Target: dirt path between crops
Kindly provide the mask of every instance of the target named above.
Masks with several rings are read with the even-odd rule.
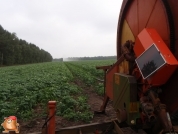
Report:
[[[103,99],[103,97],[96,94],[96,92],[92,89],[94,88],[87,87],[82,83],[79,81],[75,81],[75,84],[80,86],[83,90],[83,94],[87,95],[88,97],[88,104],[91,108],[91,112],[97,111],[99,110],[101,105],[102,105]],[[113,119],[117,118],[116,117],[116,115],[112,106],[112,102],[109,102],[106,109],[106,114],[97,114],[96,116],[96,113],[90,123],[99,122],[107,121]],[[58,118],[56,122],[57,128],[57,130],[62,127],[66,127],[78,125],[87,124],[83,122],[76,122],[68,121],[60,117],[56,117]]]
[[[76,81],[75,84],[79,86],[83,89],[83,94],[87,95],[88,97],[88,104],[91,108],[92,113],[93,112],[99,110],[100,106],[101,106],[103,101],[103,97],[96,94],[92,88],[84,86],[84,84],[79,81]],[[21,126],[20,129],[20,134],[25,134],[37,132],[41,132],[43,124],[44,124],[45,120],[43,119],[35,119],[29,123],[25,123],[20,121],[19,122]],[[100,122],[107,121],[111,120],[116,118],[116,115],[112,106],[112,102],[110,101],[107,106],[106,110],[106,114],[100,114],[94,115],[94,116],[90,123]],[[79,125],[86,124],[86,123],[79,121],[80,122],[69,121],[61,117],[57,116],[56,117],[56,130],[59,130],[61,128],[66,127]],[[42,109],[38,109],[40,110],[36,112],[40,112],[41,110]]]

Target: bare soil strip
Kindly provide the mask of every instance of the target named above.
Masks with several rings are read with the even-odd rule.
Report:
[[[83,89],[83,93],[80,95],[87,95],[88,99],[88,104],[91,108],[91,112],[93,112],[99,110],[101,105],[102,105],[103,99],[103,97],[96,94],[93,88],[89,87],[88,88],[85,84],[78,80],[75,80],[74,83],[75,84],[81,88]],[[44,124],[45,120],[41,118],[37,118],[27,122],[21,122],[20,120],[18,121],[20,124],[20,130],[21,134],[26,134],[34,132],[41,132],[43,124]],[[112,106],[112,102],[110,101],[107,106],[106,110],[106,114],[100,114],[94,115],[92,120],[88,123],[101,122],[102,122],[114,119],[116,118],[116,115],[114,110]],[[61,128],[65,127],[74,126],[78,125],[87,124],[87,123],[80,121],[70,121],[63,118],[59,116],[56,116],[56,130],[58,130]],[[42,110],[43,109],[37,108],[36,113],[40,113]]]

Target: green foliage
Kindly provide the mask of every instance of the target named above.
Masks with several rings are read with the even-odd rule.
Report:
[[[86,85],[86,86],[93,87],[95,90],[97,94],[102,95],[104,94],[104,87],[103,83],[99,83],[97,79],[96,78],[103,80],[104,80],[104,71],[102,70],[98,70],[97,71],[96,66],[104,66],[111,65],[116,61],[114,60],[95,60],[91,61],[92,60],[88,61],[78,61],[64,62],[69,69],[73,74],[74,76],[83,81]]]
[[[0,104],[1,108],[0,113],[1,118],[4,117],[11,115],[15,115],[20,119],[26,119],[31,118],[33,113],[33,109],[37,104],[41,103],[45,106],[49,100],[57,100],[61,98],[62,96],[76,94],[80,92],[80,88],[79,90],[75,85],[68,84],[73,80],[73,77],[69,71],[67,69],[64,64],[56,63],[44,63],[42,64],[38,64],[19,66],[1,68],[0,73],[1,78],[0,83]]]
[[[25,64],[32,63],[48,62],[52,61],[52,57],[51,54],[44,50],[31,43],[26,42],[25,40],[19,39],[16,35],[16,33],[11,33],[3,29],[3,28],[0,24],[0,66],[3,65]]]
[[[88,110],[90,110],[90,106],[87,103],[87,98],[84,96],[80,96],[76,98],[75,99],[70,96],[66,96],[62,98],[60,102],[58,108],[59,106],[59,110],[58,110],[57,114],[66,118],[70,120],[74,120],[77,121],[81,120],[87,122],[88,122],[93,118],[93,114]]]
[[[93,57],[70,57],[66,59],[69,61],[82,61],[87,60],[85,61],[94,60],[101,60],[99,61],[104,60],[116,60],[117,58],[117,56],[97,56]]]
[[[19,119],[27,120],[31,119],[35,116],[41,116],[39,112],[34,114],[36,107],[40,105],[46,112],[46,105],[49,100],[57,100],[57,114],[71,120],[79,121],[80,120],[88,122],[93,118],[93,114],[90,109],[90,107],[87,103],[87,96],[83,94],[82,89],[76,85],[71,83],[75,80],[82,80],[87,86],[93,86],[96,91],[101,95],[103,95],[103,84],[96,81],[95,77],[102,78],[103,72],[98,73],[94,73],[95,67],[97,65],[104,65],[110,64],[111,60],[106,64],[106,61],[93,61],[87,62],[69,62],[68,63],[62,62],[54,62],[34,64],[17,66],[3,67],[0,70],[0,109],[0,122],[3,122],[3,118],[11,115],[15,115]]]
[[[104,95],[104,87],[103,83],[99,83],[99,84],[95,86],[95,90],[97,94],[102,95],[100,96]]]

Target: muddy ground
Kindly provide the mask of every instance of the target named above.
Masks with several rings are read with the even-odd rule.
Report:
[[[80,85],[84,92],[83,93],[88,95],[88,104],[91,108],[92,113],[93,112],[99,110],[101,105],[102,105],[103,100],[103,96],[101,96],[97,95],[93,89],[94,88],[89,88],[85,86],[82,85],[85,85],[80,82],[75,82],[75,84]],[[40,132],[42,131],[42,127],[45,121],[45,119],[37,118],[29,122],[23,122],[19,121],[20,125],[20,134],[24,134]],[[100,122],[109,121],[113,119],[116,119],[116,115],[114,110],[112,106],[112,102],[110,100],[109,102],[106,109],[106,114],[95,114],[93,118],[90,122],[91,123]],[[61,128],[66,127],[79,125],[86,124],[86,123],[79,121],[80,122],[69,121],[61,117],[57,116],[55,117],[56,123],[56,130],[59,130]],[[40,111],[41,110],[37,111],[40,112]]]

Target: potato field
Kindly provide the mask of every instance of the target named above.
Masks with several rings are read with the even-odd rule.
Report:
[[[80,121],[89,122],[93,117],[93,113],[90,109],[90,105],[87,104],[88,96],[87,94],[83,93],[83,88],[88,87],[92,87],[97,94],[103,95],[103,84],[98,82],[96,79],[97,78],[103,79],[104,74],[102,70],[96,70],[95,66],[109,65],[113,64],[116,60],[97,60],[93,61],[81,61],[59,62],[50,62],[17,66],[3,67],[0,68],[0,122],[2,123],[5,117],[12,115],[15,115],[18,119],[23,121],[30,120],[34,118],[39,117],[43,118],[47,113],[47,109],[46,107],[49,100],[57,100],[57,111],[56,115],[64,118],[68,120]]]

